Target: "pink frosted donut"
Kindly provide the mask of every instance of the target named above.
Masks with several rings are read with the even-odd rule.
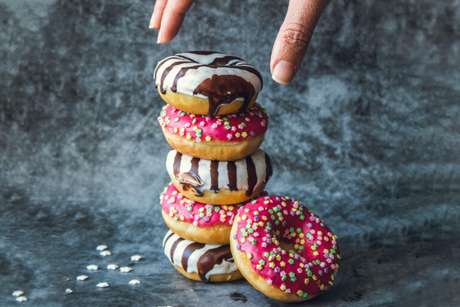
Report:
[[[166,139],[171,146],[178,151],[199,158],[210,160],[238,160],[255,152],[263,140],[268,124],[268,119],[266,113],[259,105],[255,105],[249,108],[246,112],[234,114],[211,117],[187,113],[176,108],[170,105],[165,105],[163,108],[158,120],[162,128]]]
[[[173,232],[186,239],[202,243],[213,244],[228,244],[231,228],[239,206],[220,206],[201,203],[188,199],[179,193],[171,182],[160,196],[163,217],[167,225]]]
[[[290,302],[301,301],[313,298],[330,287],[333,283],[335,274],[338,270],[340,257],[335,236],[331,231],[317,216],[312,213],[299,202],[284,196],[265,196],[256,199],[240,208],[232,228],[230,243],[235,262],[243,276],[257,289],[267,296],[281,301]]]

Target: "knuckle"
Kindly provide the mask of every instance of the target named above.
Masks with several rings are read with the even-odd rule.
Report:
[[[301,24],[291,23],[284,26],[281,32],[280,36],[282,40],[285,44],[289,45],[296,49],[304,49],[307,45],[309,41],[310,35]]]

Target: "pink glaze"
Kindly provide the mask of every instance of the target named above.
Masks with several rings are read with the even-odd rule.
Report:
[[[231,227],[239,207],[238,205],[228,206],[223,206],[211,205],[202,203],[187,199],[179,193],[172,183],[170,183],[163,192],[160,197],[160,201],[164,212],[174,219],[183,222],[190,223],[198,227],[211,227],[217,225],[226,225]]]
[[[166,129],[170,133],[184,137],[188,139],[192,139],[198,142],[205,141],[209,142],[214,140],[228,142],[240,142],[251,138],[252,137],[263,135],[267,129],[268,119],[266,114],[260,106],[256,105],[250,108],[247,112],[220,116],[212,117],[187,113],[175,108],[170,105],[165,105],[162,110],[158,120],[162,128]]]
[[[305,299],[310,299],[331,286],[335,275],[339,267],[338,262],[340,258],[336,241],[336,237],[323,222],[300,203],[287,197],[277,196],[265,196],[256,199],[240,208],[238,212],[239,221],[234,239],[237,240],[237,249],[245,253],[250,260],[253,270],[269,283],[286,293],[293,293]],[[279,240],[292,244],[294,249],[286,250],[281,247]]]

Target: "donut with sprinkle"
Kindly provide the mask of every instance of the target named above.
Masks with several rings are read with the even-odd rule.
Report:
[[[332,232],[316,215],[312,213],[299,202],[288,197],[280,196],[262,196],[239,208],[232,230],[230,242],[235,261],[244,277],[255,287],[268,296],[283,301],[290,302],[311,299],[332,286],[335,275],[338,270],[340,257],[337,242],[337,238]]]
[[[189,240],[209,244],[228,244],[232,225],[238,209],[240,205],[231,205],[233,206],[207,204],[188,199],[179,192],[171,182],[160,195],[160,201],[162,208],[162,214],[165,221],[169,228],[182,237]]]
[[[233,114],[210,117],[203,115],[197,115],[179,110],[171,105],[165,105],[162,109],[158,121],[168,142],[172,147],[180,152],[204,159],[213,160],[237,160],[249,155],[256,151],[262,142],[268,126],[268,118],[263,108],[256,104],[245,112]]]
[[[231,227],[238,209],[238,206],[220,206],[201,203],[186,198],[179,193],[172,183],[170,183],[160,196],[160,198],[162,209],[168,216],[177,221],[193,224],[193,226],[200,227],[211,227],[217,225],[225,225]]]

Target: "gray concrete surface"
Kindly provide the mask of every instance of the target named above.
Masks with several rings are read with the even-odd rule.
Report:
[[[331,292],[307,304],[315,306],[449,306],[460,305],[459,231],[460,225],[460,1],[397,0],[332,1],[320,21],[302,69],[290,87],[280,87],[271,80],[268,68],[270,50],[287,1],[196,1],[177,39],[168,46],[154,45],[155,34],[147,30],[152,1],[104,0],[59,1],[53,0],[0,0],[0,216],[0,306],[17,305],[10,293],[19,287],[27,292],[30,306],[208,306],[279,306],[243,282],[221,285],[209,285],[187,281],[174,271],[163,255],[159,244],[166,229],[161,219],[158,196],[168,179],[162,163],[168,149],[155,119],[162,105],[154,90],[151,76],[155,63],[164,56],[190,49],[215,49],[242,56],[260,68],[266,84],[259,100],[270,114],[271,126],[263,147],[272,157],[275,171],[268,191],[296,196],[327,221],[340,237],[344,260],[338,282]],[[89,263],[105,264],[111,261],[129,265],[129,255],[141,252],[146,258],[128,275],[104,271],[90,274],[90,280],[78,284],[74,279]],[[98,257],[95,247],[102,242],[110,245],[113,253],[110,259]],[[95,284],[106,279],[113,285],[108,289],[96,289]],[[134,276],[143,282],[138,288],[126,285]],[[72,288],[74,293],[64,296],[64,288]]]

